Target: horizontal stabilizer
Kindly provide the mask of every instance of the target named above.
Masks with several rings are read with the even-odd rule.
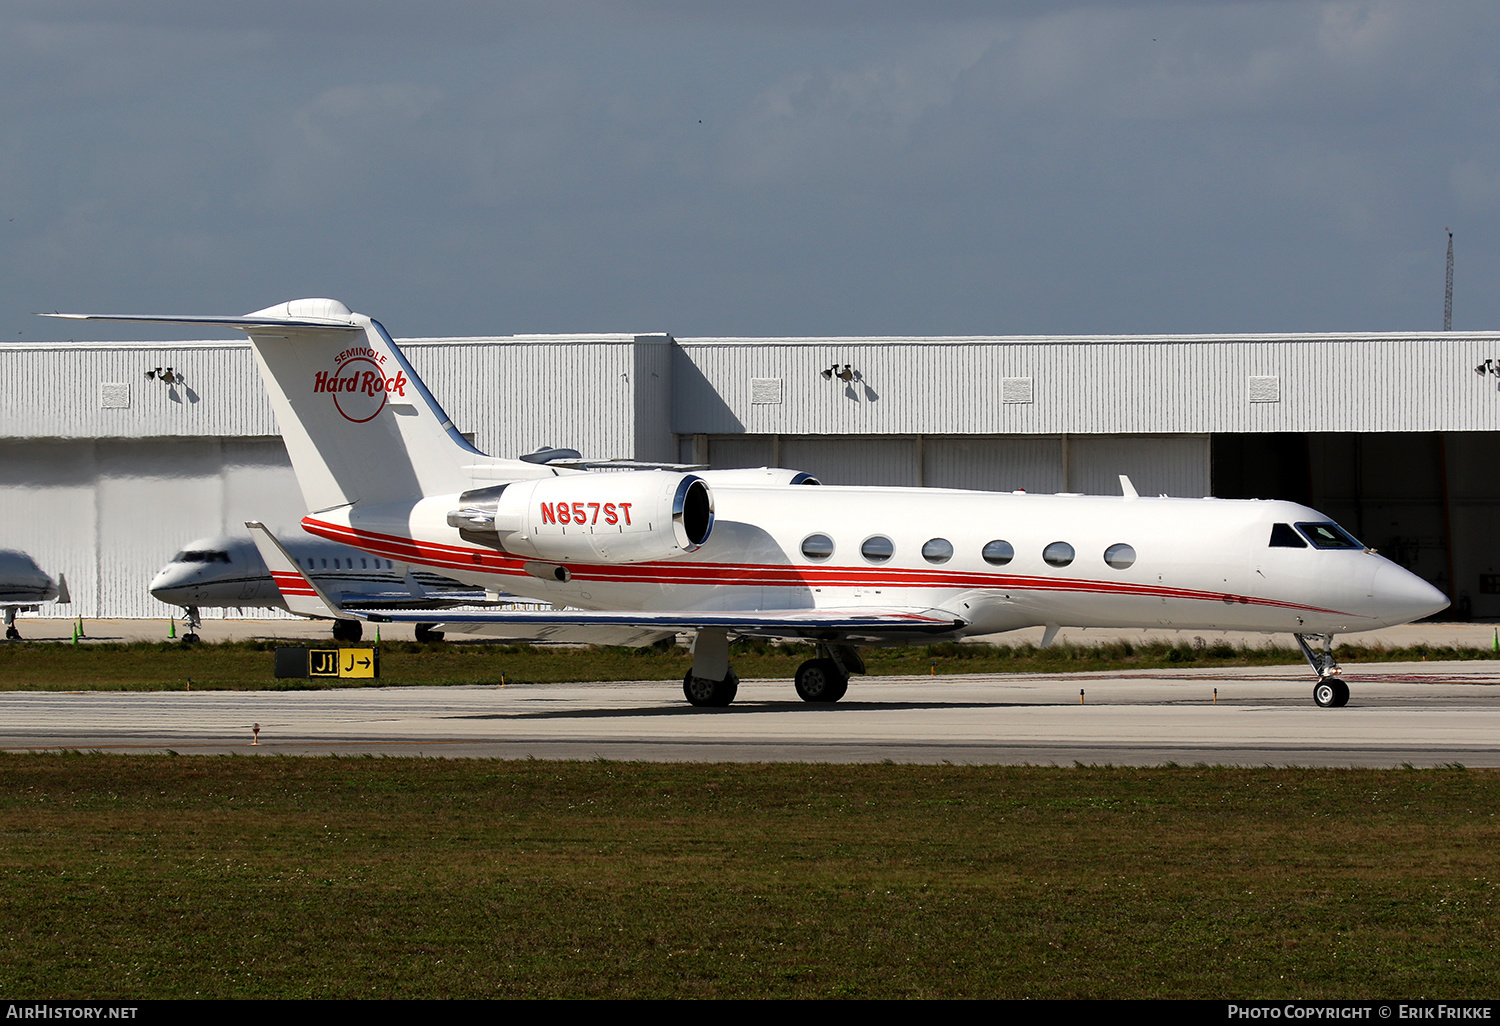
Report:
[[[268,327],[291,328],[308,328],[326,330],[363,331],[363,325],[350,322],[350,312],[335,301],[323,301],[329,304],[322,315],[276,315],[273,308],[248,315],[233,316],[225,315],[149,315],[46,313],[39,315],[52,318],[76,320],[216,326],[245,330]]]

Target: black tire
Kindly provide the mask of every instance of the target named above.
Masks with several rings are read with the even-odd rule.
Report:
[[[1316,705],[1323,708],[1339,708],[1346,705],[1350,696],[1349,686],[1344,682],[1336,678],[1329,677],[1321,680],[1315,685],[1313,696]]]
[[[6,636],[7,640],[20,640],[21,636],[17,628],[13,627],[6,627]]]
[[[415,640],[419,643],[429,643],[442,642],[445,636],[443,631],[437,629],[437,624],[418,623],[415,627]]]
[[[183,645],[190,645],[198,643],[200,640],[199,636],[195,633],[190,632],[183,634],[180,640]]]
[[[699,707],[725,707],[731,704],[737,693],[738,677],[731,669],[724,680],[716,681],[694,676],[690,670],[685,677],[683,687],[685,697],[690,704]]]
[[[832,659],[815,659],[803,663],[797,670],[794,682],[797,693],[805,702],[831,703],[838,701],[846,694],[849,679]]]
[[[362,624],[359,620],[334,619],[332,629],[332,635],[335,640],[343,642],[358,642],[362,637]]]

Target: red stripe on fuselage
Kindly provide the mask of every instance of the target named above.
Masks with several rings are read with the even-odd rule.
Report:
[[[568,563],[572,580],[609,583],[711,585],[777,587],[842,587],[967,588],[1170,598],[1261,606],[1348,616],[1336,610],[1257,597],[1153,585],[1085,579],[1038,577],[958,571],[842,566],[803,566],[670,562],[647,562],[609,565]],[[491,550],[418,541],[411,538],[359,530],[306,517],[302,523],[305,531],[393,559],[435,567],[513,577],[530,577],[523,568],[527,560]]]

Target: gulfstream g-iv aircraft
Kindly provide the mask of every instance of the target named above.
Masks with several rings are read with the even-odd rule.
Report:
[[[729,661],[729,638],[748,635],[809,641],[818,651],[796,671],[796,691],[807,702],[837,701],[862,666],[857,646],[951,639],[1041,625],[1049,642],[1061,626],[1226,629],[1293,633],[1318,677],[1313,696],[1320,706],[1343,706],[1349,695],[1332,654],[1332,636],[1408,622],[1446,607],[1444,594],[1361,544],[1316,510],[1290,502],[1141,497],[1122,477],[1122,496],[1054,496],[918,488],[808,487],[786,471],[576,470],[484,455],[465,441],[380,323],[329,299],[304,299],[238,317],[61,315],[71,317],[216,325],[248,333],[309,512],[301,523],[309,533],[472,584],[550,602],[554,611],[485,611],[443,614],[451,630],[645,643],[683,631],[694,635],[694,661],[683,690],[693,705],[721,706],[733,701],[738,683]],[[347,610],[323,592],[258,524],[251,531],[294,613],[405,623],[424,614]]]

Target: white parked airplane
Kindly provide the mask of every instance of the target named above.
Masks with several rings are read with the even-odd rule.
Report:
[[[483,589],[346,546],[302,535],[290,548],[293,560],[342,606],[362,610],[407,609],[444,609],[459,605],[485,605],[502,600]],[[160,601],[184,607],[188,630],[181,639],[186,643],[197,642],[201,607],[288,608],[251,537],[223,537],[196,540],[174,555],[150,582],[150,593]],[[333,619],[333,636],[340,641],[359,641],[362,635],[360,619]],[[417,623],[418,641],[440,640],[443,636],[434,622]]]
[[[21,636],[16,625],[17,613],[23,611],[33,612],[38,610],[41,602],[54,601],[67,605],[71,600],[64,574],[60,574],[55,581],[41,569],[32,557],[26,553],[14,550],[0,550],[0,605],[4,610],[5,637],[9,640],[19,640]]]
[[[1045,624],[1048,642],[1061,626],[1227,629],[1293,633],[1318,676],[1313,698],[1321,706],[1342,706],[1349,696],[1331,652],[1332,635],[1405,623],[1446,607],[1444,594],[1356,541],[1323,514],[1291,502],[1140,497],[1124,478],[1122,497],[994,493],[922,488],[806,487],[784,471],[576,471],[482,454],[465,441],[380,324],[332,300],[306,298],[238,317],[60,315],[72,318],[218,325],[248,333],[308,509],[304,530],[389,559],[426,567],[464,582],[552,602],[556,611],[451,613],[442,619],[451,629],[505,633],[624,631],[641,643],[685,630],[694,634],[694,663],[683,684],[693,705],[726,706],[737,692],[727,644],[734,635],[810,640],[819,652],[796,672],[796,691],[807,701],[836,701],[863,666],[855,646],[957,638]],[[299,568],[262,527],[249,525],[293,612],[374,621],[415,621],[421,614],[345,610]]]

